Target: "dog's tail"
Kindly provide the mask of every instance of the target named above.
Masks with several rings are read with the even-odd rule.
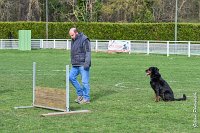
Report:
[[[182,98],[174,98],[175,101],[180,101],[188,99],[187,98],[185,94],[184,93]]]

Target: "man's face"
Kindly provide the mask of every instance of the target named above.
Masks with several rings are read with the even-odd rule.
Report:
[[[70,35],[72,39],[76,39],[75,38],[77,34],[73,31],[69,31],[69,35]]]

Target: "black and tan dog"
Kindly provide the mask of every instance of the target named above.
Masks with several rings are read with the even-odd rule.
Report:
[[[164,101],[177,101],[186,100],[186,96],[187,95],[183,94],[183,98],[177,98],[179,99],[174,98],[174,95],[172,90],[166,81],[162,78],[160,72],[159,74],[159,69],[156,67],[150,67],[145,71],[148,77],[149,74],[150,78],[150,84],[155,93],[156,96],[155,99],[156,102],[160,101],[161,98]]]

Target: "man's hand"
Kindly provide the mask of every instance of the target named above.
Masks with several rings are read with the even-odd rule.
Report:
[[[84,66],[84,70],[88,70],[90,66],[88,65],[90,64],[85,63]]]

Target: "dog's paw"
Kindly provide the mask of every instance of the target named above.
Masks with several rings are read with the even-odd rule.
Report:
[[[161,97],[160,96],[156,96],[155,102],[159,102]]]

